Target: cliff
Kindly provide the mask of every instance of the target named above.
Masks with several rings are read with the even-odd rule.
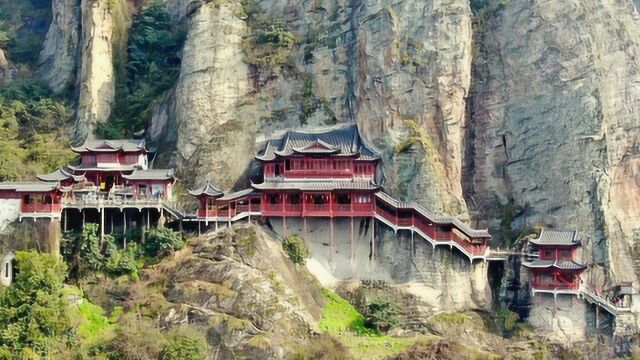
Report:
[[[171,93],[157,101],[150,129],[151,139],[163,145],[160,159],[177,167],[182,180],[192,187],[205,176],[225,188],[245,186],[257,142],[287,128],[324,126],[344,122],[357,122],[367,138],[384,152],[386,187],[394,196],[417,201],[434,212],[469,216],[475,226],[489,226],[502,246],[532,226],[550,226],[580,230],[586,247],[582,261],[592,266],[586,283],[639,281],[638,245],[640,184],[638,105],[639,14],[633,1],[602,2],[593,0],[563,2],[512,0],[436,0],[427,2],[411,0],[225,1],[197,1],[167,0],[174,21],[185,22],[187,33],[179,79]],[[54,0],[53,32],[45,44],[42,59],[50,59],[48,48],[60,53],[42,64],[67,64],[73,49],[73,27],[80,22],[78,66],[78,136],[87,136],[95,125],[108,119],[113,96],[113,11],[100,2],[82,1],[78,19],[68,18],[58,10],[75,3]],[[44,76],[53,88],[69,80],[68,72],[60,71],[55,79]]]

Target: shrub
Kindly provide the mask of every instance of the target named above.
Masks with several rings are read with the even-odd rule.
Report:
[[[306,259],[309,255],[309,251],[303,240],[300,236],[296,235],[290,235],[292,236],[284,237],[282,245],[283,249],[286,253],[293,263],[300,265],[304,264]]]
[[[174,85],[179,75],[181,61],[179,55],[184,39],[184,33],[172,25],[170,15],[163,1],[159,0],[153,0],[138,14],[133,19],[127,45],[127,61],[124,67],[126,74],[117,78],[116,94],[116,100],[109,123],[103,125],[99,124],[96,132],[100,137],[109,139],[123,137],[145,128],[151,118],[151,111],[154,101],[159,98]]]
[[[66,265],[55,256],[31,251],[16,253],[17,267],[17,274],[15,284],[0,293],[0,323],[2,327],[0,331],[0,358],[40,358],[39,354],[47,353],[63,340],[63,335],[71,331],[70,323],[67,312],[67,305],[63,297],[63,282],[66,272]]]
[[[137,254],[137,247],[135,244],[131,244],[127,249],[117,249],[111,253],[106,264],[106,270],[109,275],[116,276],[127,275],[134,279],[138,277],[139,267],[136,260]]]
[[[150,230],[147,241],[144,246],[145,252],[151,256],[160,256],[182,248],[184,246],[184,242],[180,234],[168,228],[160,228]]]
[[[177,335],[172,338],[165,346],[162,353],[162,360],[197,360],[204,359],[203,346],[198,340],[187,336]]]
[[[398,324],[397,316],[400,312],[399,306],[387,300],[381,299],[377,299],[368,305],[368,316],[366,321],[366,325],[379,331],[387,332],[392,327]]]

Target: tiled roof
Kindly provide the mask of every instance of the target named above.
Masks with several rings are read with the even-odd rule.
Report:
[[[536,260],[531,262],[524,262],[523,265],[529,268],[550,268],[552,267],[563,270],[578,270],[585,269],[586,265],[581,264],[574,261],[560,260],[556,261],[552,260]]]
[[[278,156],[288,156],[298,153],[334,153],[340,156],[349,156],[360,155],[358,159],[363,160],[375,160],[380,159],[380,155],[370,146],[366,142],[360,135],[356,125],[349,125],[318,131],[289,131],[281,138],[268,141],[264,151],[256,156],[257,159],[265,161],[273,160]]]
[[[41,175],[37,175],[37,179],[48,182],[56,182],[72,178],[76,181],[81,181],[84,179],[84,175],[75,175],[63,168],[60,168],[49,174]]]
[[[240,191],[229,193],[225,193],[224,196],[220,197],[219,200],[225,201],[232,200],[243,197],[249,195],[254,192],[254,189],[249,188],[251,189],[245,189]]]
[[[413,209],[434,223],[443,225],[450,224],[456,227],[468,236],[473,237],[491,237],[487,229],[472,229],[469,225],[454,217],[438,215],[431,212],[426,209],[420,204],[412,202],[402,202],[395,199],[382,191],[375,194],[377,197],[391,205],[397,208],[406,209]]]
[[[115,167],[104,167],[86,166],[82,165],[78,166],[68,165],[67,167],[73,171],[104,171],[108,172],[113,171],[132,171],[139,167],[138,165],[119,165]]]
[[[252,184],[252,187],[259,190],[289,190],[312,191],[350,190],[375,190],[380,188],[370,180],[354,180],[331,180],[315,179],[317,180],[303,181],[266,181],[260,184]]]
[[[123,175],[122,177],[129,180],[171,180],[176,178],[173,173],[173,169],[154,169],[152,170],[134,170],[132,174],[128,175]]]
[[[217,196],[221,196],[223,195],[223,191],[219,189],[212,185],[210,181],[207,181],[204,186],[195,190],[189,190],[189,194],[193,196],[207,195],[217,197]]]
[[[50,182],[45,182],[40,181],[36,182],[4,182],[0,183],[0,190],[13,190],[17,192],[48,192],[52,191],[58,187],[58,183]]]
[[[87,140],[81,147],[73,147],[72,150],[79,153],[86,152],[116,152],[120,151],[129,152],[133,152],[146,151],[146,143],[144,139],[129,139],[125,140]]]
[[[579,245],[581,241],[577,239],[577,231],[566,231],[546,229],[542,229],[537,239],[530,239],[530,242],[537,245],[549,245],[564,246]]]

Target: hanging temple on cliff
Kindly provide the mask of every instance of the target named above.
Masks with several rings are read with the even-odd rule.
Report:
[[[149,227],[151,222],[168,221],[200,232],[242,221],[261,223],[283,236],[297,232],[316,256],[324,252],[323,260],[329,268],[346,268],[377,261],[382,249],[380,231],[392,231],[392,239],[408,233],[412,263],[430,260],[417,255],[418,242],[449,250],[472,266],[480,262],[505,262],[511,256],[519,257],[527,272],[513,280],[509,287],[525,290],[525,295],[533,298],[532,312],[543,313],[539,318],[547,321],[537,327],[552,327],[557,320],[549,306],[559,310],[566,302],[570,308],[578,301],[602,310],[611,317],[611,333],[626,337],[637,332],[629,319],[640,307],[640,296],[629,284],[620,284],[608,289],[600,289],[601,284],[588,283],[580,277],[587,266],[579,262],[581,245],[577,232],[544,229],[527,237],[520,251],[503,251],[490,247],[491,236],[487,230],[477,230],[456,218],[434,214],[417,203],[399,201],[384,191],[380,167],[381,155],[362,138],[356,126],[350,125],[313,132],[288,131],[282,137],[268,140],[256,157],[263,171],[247,189],[227,193],[207,180],[200,188],[189,191],[199,205],[194,213],[183,210],[172,193],[177,180],[171,169],[150,169],[149,152],[143,139],[117,140],[87,140],[82,146],[71,149],[81,157],[80,165],[71,165],[38,177],[39,181],[0,183],[0,232],[14,221],[58,221],[64,229],[81,227],[86,221],[99,222],[101,236],[114,231],[114,223],[125,232],[128,227]],[[12,277],[12,254],[5,254],[0,272],[0,284],[9,285]],[[341,227],[337,238],[335,226]],[[328,228],[328,234],[320,230]]]

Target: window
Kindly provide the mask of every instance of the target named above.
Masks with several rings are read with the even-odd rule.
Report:
[[[288,195],[289,203],[292,204],[300,204],[301,202],[301,195],[299,194],[290,194]]]
[[[96,156],[92,154],[88,154],[83,156],[83,163],[87,165],[95,165],[96,163]]]
[[[356,198],[356,203],[370,203],[371,200],[369,195],[358,195]]]
[[[9,271],[10,271],[9,267],[10,265],[7,261],[5,264],[5,277],[8,278],[9,278],[10,274]]]
[[[276,204],[280,203],[280,198],[279,194],[268,194],[268,202],[271,204]]]
[[[291,161],[290,159],[286,159],[285,162],[285,170],[291,170]]]
[[[32,200],[31,195],[25,195],[23,198],[23,202],[26,204],[28,204],[32,203]]]
[[[566,250],[564,250],[560,252],[560,259],[564,259],[566,260],[571,259],[571,255],[570,251]]]
[[[554,253],[550,250],[545,250],[543,254],[544,257],[546,258],[550,258],[552,257],[552,253]]]
[[[340,194],[336,194],[336,201],[338,204],[345,205],[351,204],[351,198],[350,194],[344,193]]]

